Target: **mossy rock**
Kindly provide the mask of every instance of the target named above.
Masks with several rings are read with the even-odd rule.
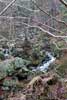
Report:
[[[33,60],[32,63],[34,65],[38,65],[39,64],[39,60]]]
[[[0,72],[0,80],[4,79],[7,75],[6,72]]]
[[[5,59],[5,57],[3,53],[3,52],[0,51],[0,59],[3,60]]]

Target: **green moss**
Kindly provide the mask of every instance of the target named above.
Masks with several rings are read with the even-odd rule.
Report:
[[[60,72],[60,74],[63,78],[67,73],[67,61],[64,61],[59,67],[57,70],[59,74]]]
[[[0,51],[0,59],[3,60],[5,59],[4,55],[2,51]]]

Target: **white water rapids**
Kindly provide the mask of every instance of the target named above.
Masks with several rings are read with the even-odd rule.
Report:
[[[44,64],[40,66],[36,67],[38,68],[33,70],[33,71],[37,71],[37,70],[41,71],[45,71],[48,70],[48,69],[50,65],[51,64],[57,59],[50,54],[52,53],[46,52],[46,56],[50,57],[48,58],[50,59],[46,62],[44,62]]]

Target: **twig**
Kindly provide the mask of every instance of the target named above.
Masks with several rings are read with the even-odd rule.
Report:
[[[55,17],[51,15],[42,9],[37,5],[38,4],[33,1],[32,2],[35,6],[36,5],[37,8],[41,11],[49,16],[53,19],[60,23],[62,23],[66,25],[67,27],[67,23],[63,22],[65,21],[59,20]]]

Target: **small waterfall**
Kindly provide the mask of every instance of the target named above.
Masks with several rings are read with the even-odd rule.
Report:
[[[41,71],[47,71],[50,65],[51,64],[57,59],[50,54],[52,53],[46,52],[46,56],[49,58],[48,61],[45,62],[44,60],[44,64],[40,66],[36,67],[38,68],[33,70],[36,71],[38,70]]]

